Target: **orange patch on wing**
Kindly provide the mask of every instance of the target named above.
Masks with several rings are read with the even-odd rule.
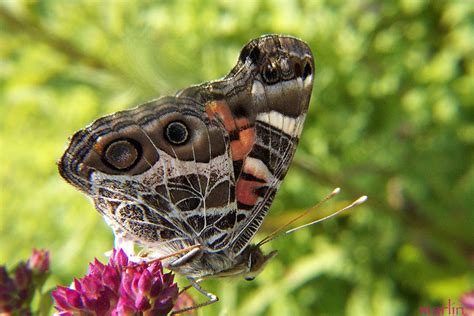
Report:
[[[238,129],[245,129],[249,128],[250,123],[248,119],[246,118],[239,118],[235,121]]]
[[[257,201],[258,196],[255,192],[262,184],[254,181],[239,179],[236,184],[236,198],[238,202],[248,205],[255,205]]]
[[[230,132],[236,129],[236,126],[234,118],[226,102],[222,100],[212,101],[206,104],[206,112],[211,119],[214,119],[216,115],[220,117],[224,124],[226,130]]]
[[[242,160],[247,156],[255,142],[255,132],[253,128],[249,128],[239,132],[239,139],[232,141],[230,145],[231,145],[232,155],[233,160]]]
[[[231,141],[232,158],[234,161],[243,159],[247,156],[255,142],[255,129],[249,127],[249,120],[245,118],[241,118],[235,119],[227,103],[221,99],[217,101],[212,101],[206,104],[206,112],[211,120],[217,116],[221,119],[225,127],[229,134],[234,132],[239,131],[239,139]]]

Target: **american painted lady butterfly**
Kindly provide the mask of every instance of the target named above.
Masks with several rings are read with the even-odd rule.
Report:
[[[156,99],[129,110],[118,112],[101,118],[74,134],[66,151],[59,162],[59,173],[71,184],[92,198],[97,209],[115,232],[117,246],[122,247],[135,243],[145,248],[153,258],[166,257],[163,261],[164,266],[187,277],[193,286],[210,299],[206,304],[218,300],[215,295],[206,292],[196,283],[203,278],[241,275],[252,280],[276,253],[264,254],[258,245],[248,244],[261,225],[293,158],[307,112],[313,85],[314,63],[311,51],[307,44],[290,36],[268,35],[250,41],[242,50],[236,66],[224,78],[189,87],[172,96]]]

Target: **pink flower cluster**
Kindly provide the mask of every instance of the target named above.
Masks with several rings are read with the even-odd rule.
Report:
[[[45,250],[39,250],[33,249],[33,253],[27,262],[20,262],[9,272],[5,266],[0,266],[0,314],[11,315],[9,314],[20,315],[30,315],[33,313],[30,306],[36,291],[41,293],[41,289],[49,273],[49,253]]]
[[[74,279],[73,288],[59,287],[53,291],[52,295],[56,303],[57,315],[112,315],[166,315],[171,311],[178,296],[178,288],[171,273],[164,273],[160,262],[145,263],[137,264],[129,261],[123,250],[114,250],[109,262],[105,265],[97,260],[90,264],[88,274],[81,279]]]
[[[474,316],[474,289],[470,290],[470,291],[463,294],[460,299],[462,306],[463,304],[464,310],[463,308],[464,314],[462,315],[470,316]]]

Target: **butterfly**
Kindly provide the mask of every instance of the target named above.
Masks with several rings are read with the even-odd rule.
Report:
[[[214,277],[241,276],[249,280],[253,279],[275,255],[276,251],[265,254],[258,245],[250,243],[263,221],[292,161],[303,127],[311,97],[315,67],[312,52],[306,43],[292,36],[266,35],[252,40],[243,47],[236,65],[225,77],[183,89],[174,96],[161,97],[129,110],[121,111],[98,119],[73,135],[58,165],[61,176],[92,199],[96,208],[114,232],[117,246],[126,248],[136,243],[148,251],[150,257],[161,258],[164,266],[186,277],[195,288],[210,299],[199,307],[217,301],[217,296],[202,289],[198,283],[202,279]]]

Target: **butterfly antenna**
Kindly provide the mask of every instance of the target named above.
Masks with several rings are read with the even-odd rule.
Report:
[[[284,225],[280,227],[271,233],[258,243],[257,246],[263,245],[264,244],[280,236],[280,232],[296,221],[305,216],[311,212],[316,209],[321,205],[332,198],[340,192],[340,188],[336,188],[320,201],[316,204]]]
[[[329,219],[343,212],[352,208],[365,202],[368,198],[367,196],[361,196],[356,200],[349,205],[327,216],[309,223],[300,226],[289,230],[285,232],[285,234],[289,234],[298,230],[312,225]]]
[[[289,234],[301,229],[315,224],[329,219],[336,216],[341,213],[363,203],[369,198],[365,195],[360,197],[349,205],[325,217],[297,227],[289,230],[283,233],[279,233],[284,229],[294,222],[320,206],[322,204],[333,197],[341,191],[337,188],[322,200],[318,203],[309,209],[286,224],[276,230],[259,242],[256,246],[260,246],[273,240],[283,235]]]

